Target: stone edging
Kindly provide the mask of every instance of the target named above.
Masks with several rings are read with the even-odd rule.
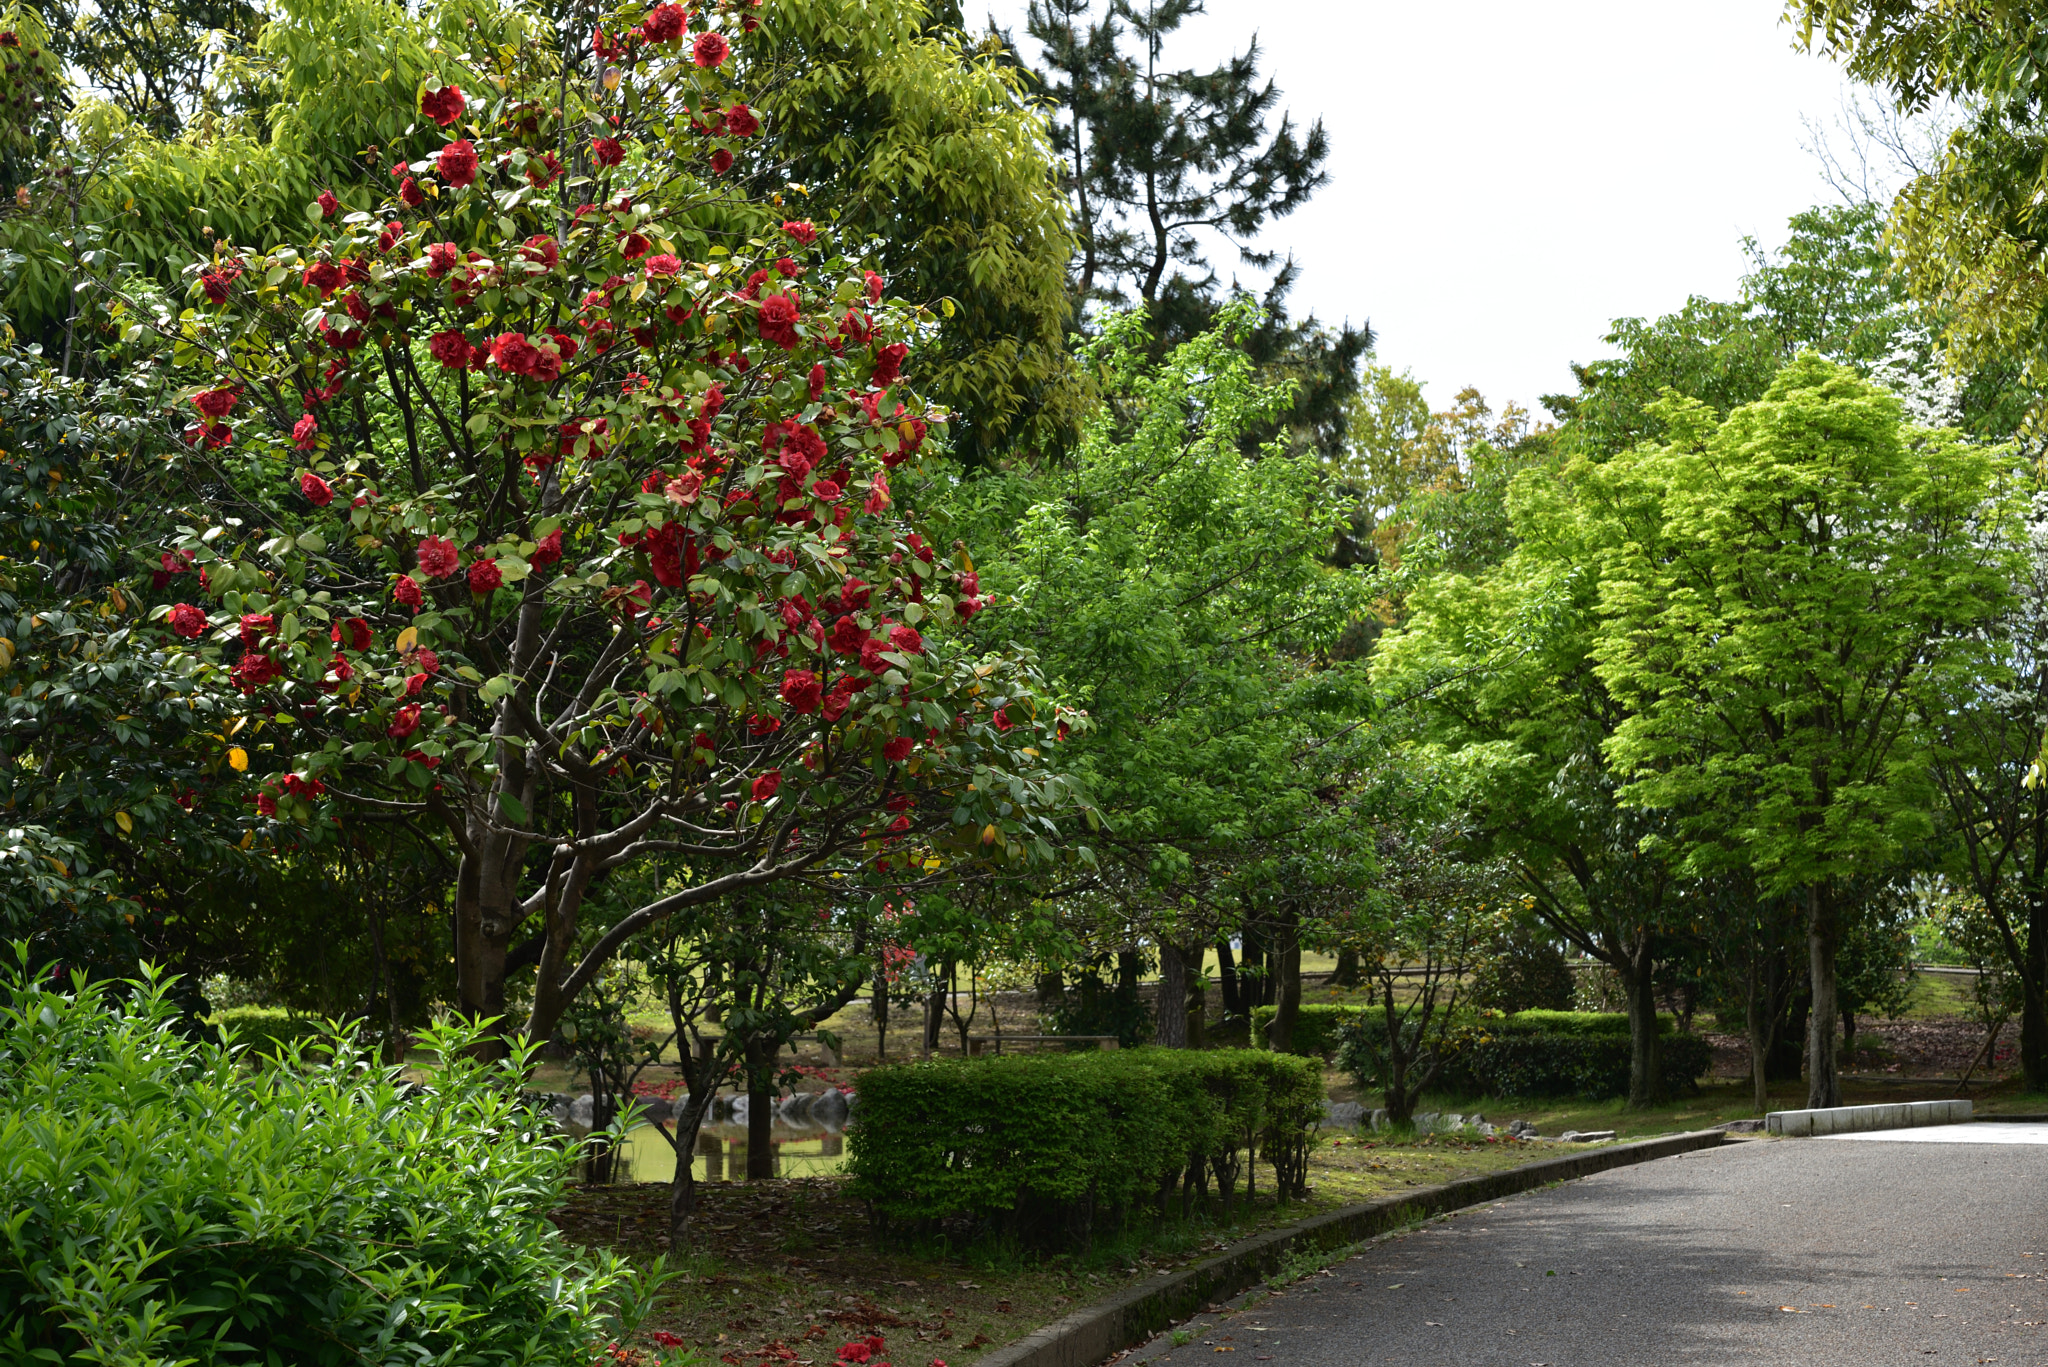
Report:
[[[1093,1367],[1120,1350],[1147,1341],[1167,1327],[1271,1275],[1288,1258],[1306,1251],[1332,1251],[1427,1217],[1561,1181],[1719,1145],[1727,1136],[1711,1129],[1570,1154],[1493,1173],[1483,1174],[1339,1209],[1260,1236],[1187,1269],[1161,1274],[1096,1305],[1084,1308],[978,1359],[974,1367]]]

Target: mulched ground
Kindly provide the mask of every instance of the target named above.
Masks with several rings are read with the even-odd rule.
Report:
[[[1855,1050],[1843,1057],[1844,1072],[1912,1077],[1959,1078],[1981,1052],[1986,1032],[1972,1020],[1953,1018],[1858,1022]],[[1713,1074],[1722,1077],[1747,1076],[1749,1069],[1748,1045],[1742,1035],[1702,1032],[1714,1049]],[[2002,1034],[1989,1071],[1979,1062],[1976,1078],[2000,1078],[2017,1067],[2018,1026],[2010,1024]]]

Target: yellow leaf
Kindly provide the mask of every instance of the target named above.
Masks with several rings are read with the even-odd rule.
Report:
[[[131,834],[134,826],[130,814],[125,811],[118,811],[115,815],[116,824],[124,834]]]
[[[228,752],[228,761],[231,768],[237,772],[245,772],[248,767],[248,757],[246,751],[240,747],[232,747]]]
[[[399,633],[395,643],[395,647],[401,654],[417,647],[418,633],[416,627],[408,627]]]
[[[997,829],[992,823],[985,826],[981,836],[981,844],[992,844],[997,836]]]
[[[244,850],[250,849],[253,845],[255,837],[254,830],[246,831],[240,843],[239,847]]]

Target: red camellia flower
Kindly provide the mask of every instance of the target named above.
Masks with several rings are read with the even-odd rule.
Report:
[[[891,762],[901,762],[909,758],[914,748],[914,740],[909,737],[899,736],[888,741],[884,747],[884,757]]]
[[[429,354],[446,368],[459,369],[469,365],[474,352],[461,331],[448,330],[433,334],[429,340]]]
[[[432,579],[444,578],[457,572],[459,565],[459,554],[453,542],[447,539],[430,535],[419,542],[417,548],[417,562],[421,571]]]
[[[900,374],[901,367],[908,354],[908,346],[902,343],[892,343],[877,352],[875,368],[872,377],[872,383],[877,387],[886,387],[894,383]]]
[[[180,603],[173,606],[167,619],[171,629],[178,636],[189,639],[196,638],[206,630],[208,622],[205,612],[196,606],[186,603]]]
[[[508,374],[535,377],[540,374],[544,366],[539,349],[534,346],[523,333],[509,332],[498,336],[490,343],[489,354],[492,362]]]
[[[647,255],[652,249],[652,242],[642,234],[635,232],[623,235],[619,240],[619,246],[622,256],[628,261],[637,260]]]
[[[681,37],[685,29],[686,15],[684,9],[676,3],[663,3],[655,6],[640,27],[641,34],[649,44],[673,41]]]
[[[905,625],[896,625],[889,630],[890,647],[902,654],[921,655],[924,650],[920,633],[915,628]]]
[[[539,569],[558,562],[562,556],[562,533],[559,527],[538,540],[533,553],[528,557],[529,563],[533,568]]]
[[[330,219],[338,212],[340,206],[338,201],[331,191],[324,191],[316,198],[316,202],[321,209],[323,218]]]
[[[1006,709],[998,709],[995,713],[993,719],[998,732],[1007,732],[1016,724],[1008,717]]]
[[[552,237],[545,235],[536,235],[528,238],[519,253],[522,259],[542,266],[545,271],[552,271],[559,262],[559,247]]]
[[[268,685],[283,677],[283,670],[276,660],[266,654],[250,651],[243,655],[232,671],[232,679],[237,689],[246,694]]]
[[[757,320],[759,332],[762,338],[787,350],[795,349],[799,341],[794,328],[800,312],[796,301],[791,295],[778,294],[769,296],[760,303]]]
[[[402,222],[392,221],[386,224],[379,234],[378,245],[380,253],[388,253],[403,237],[405,231]]]
[[[260,815],[266,817],[275,817],[277,809],[275,796],[268,792],[261,792],[255,799],[255,806]]]
[[[319,430],[316,419],[311,413],[305,413],[295,423],[292,434],[295,448],[301,450],[311,450],[316,448]]]
[[[723,64],[730,52],[729,43],[722,35],[714,32],[701,34],[695,39],[692,50],[693,61],[701,68],[715,68]]]
[[[367,621],[359,617],[353,617],[335,624],[330,631],[330,639],[336,644],[357,652],[367,651],[373,642],[375,634]]]
[[[681,274],[682,264],[678,257],[672,254],[663,253],[650,256],[643,265],[644,273],[650,277],[673,277]]]
[[[245,614],[240,618],[239,629],[240,639],[246,646],[255,647],[274,629],[274,620],[271,616],[262,614]]]
[[[876,303],[880,301],[884,288],[884,282],[882,277],[873,271],[865,271],[865,281],[867,298],[870,303]]]
[[[725,148],[718,148],[711,153],[711,164],[714,174],[723,175],[730,169],[734,162],[733,154]]]
[[[436,242],[426,248],[427,272],[430,278],[441,278],[463,262],[462,250],[455,244],[448,242]]]
[[[841,616],[836,622],[828,638],[828,644],[833,651],[843,654],[858,654],[869,639],[868,632],[851,616]]]
[[[304,284],[309,288],[317,290],[323,299],[331,296],[345,281],[345,276],[340,267],[331,262],[322,261],[309,266],[303,276]]]
[[[334,499],[334,491],[328,482],[313,472],[303,472],[299,480],[301,492],[315,507],[325,507]],[[306,419],[301,421],[310,421],[310,414]]]
[[[818,231],[811,220],[799,220],[797,221],[785,221],[782,226],[783,231],[800,243],[807,246],[815,241]]]
[[[393,600],[409,607],[416,613],[423,604],[423,596],[420,584],[409,575],[400,575],[393,587]]]
[[[594,161],[601,166],[610,167],[619,165],[623,161],[624,151],[622,143],[612,139],[599,137],[592,139],[590,145],[591,153]]]
[[[452,84],[443,86],[438,90],[423,93],[420,104],[421,112],[434,120],[440,127],[450,127],[460,118],[466,107],[466,100],[460,88]]]
[[[807,714],[816,712],[820,705],[823,691],[821,681],[813,671],[802,669],[793,669],[784,673],[779,690],[781,698],[797,714]]]
[[[192,403],[207,418],[216,421],[224,417],[235,407],[239,397],[238,392],[229,386],[200,392],[192,397]]]
[[[425,193],[414,179],[409,176],[402,180],[398,192],[401,199],[408,207],[419,208],[425,202]]]
[[[885,471],[878,471],[870,483],[870,493],[863,506],[863,511],[871,515],[877,515],[886,510],[892,500]]]
[[[419,704],[407,704],[397,710],[387,730],[387,735],[392,739],[402,741],[411,737],[418,728],[422,715],[422,710]]]
[[[843,490],[837,482],[829,479],[820,479],[813,485],[810,492],[812,497],[827,503],[834,503],[842,496]]]
[[[752,780],[750,791],[754,801],[765,801],[773,797],[778,790],[781,780],[780,769],[771,769]]]
[[[471,592],[475,594],[488,594],[503,585],[503,575],[495,559],[480,559],[473,563],[469,572],[468,581]]]
[[[759,131],[760,123],[758,118],[748,105],[742,102],[734,105],[726,111],[726,129],[734,136],[744,138],[753,136]]]
[[[229,295],[231,283],[242,273],[237,265],[203,271],[200,278],[202,290],[209,302],[216,304],[225,303]]]
[[[465,188],[474,183],[478,169],[478,157],[473,145],[467,138],[447,144],[437,155],[437,168],[450,185],[456,188]]]

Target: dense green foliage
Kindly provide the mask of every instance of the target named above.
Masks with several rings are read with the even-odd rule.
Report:
[[[515,1089],[524,1068],[465,1062],[460,1031],[434,1035],[446,1063],[430,1088],[409,1087],[337,1035],[329,1059],[307,1050],[288,1066],[251,1069],[242,1048],[182,1034],[163,979],[126,983],[32,980],[24,958],[0,983],[0,1204],[9,1213],[7,1246],[0,1253],[0,1351],[11,1361],[378,1364],[586,1364],[640,1299],[622,1263],[579,1263],[547,1218],[575,1159],[545,1118],[521,1106]]]
[[[1447,1033],[1440,1048],[1442,1059],[1433,1090],[1450,1094],[1508,1099],[1566,1097],[1600,1100],[1629,1096],[1633,1055],[1627,1014],[1530,1011],[1506,1018],[1464,1022]],[[1350,1073],[1364,1089],[1385,1087],[1388,1054],[1385,1022],[1369,1012],[1332,1030],[1338,1066]],[[1665,1036],[1658,1051],[1663,1089],[1670,1096],[1692,1091],[1711,1065],[1712,1047],[1701,1035],[1669,1033],[1669,1017],[1659,1018]]]
[[[940,1060],[873,1069],[861,1080],[856,1124],[848,1134],[853,1190],[890,1222],[908,1227],[962,1217],[978,1227],[1039,1243],[1085,1242],[1096,1229],[1187,1202],[1214,1177],[1227,1211],[1241,1171],[1247,1192],[1253,1187],[1249,1156],[1254,1149],[1278,1170],[1282,1198],[1298,1195],[1308,1140],[1323,1111],[1320,1070],[1307,1061],[1257,1050],[1182,1051],[1130,1050],[1107,1053]]]

